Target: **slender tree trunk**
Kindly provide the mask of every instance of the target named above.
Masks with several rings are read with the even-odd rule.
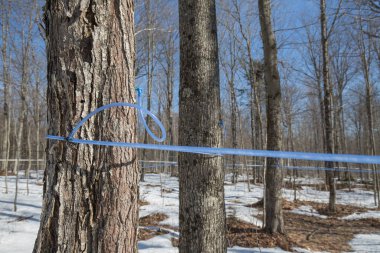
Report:
[[[26,183],[27,191],[27,195],[29,195],[29,181],[31,165],[32,156],[31,137],[31,129],[29,126],[28,130],[27,143],[28,161],[29,159],[26,171],[26,175],[27,185]]]
[[[44,177],[44,195],[40,227],[33,252],[137,252],[138,194],[138,182],[139,178],[136,151],[130,148],[104,147],[71,143],[60,141],[48,141],[46,150],[47,164]],[[103,0],[79,1],[47,0],[44,17],[47,41],[48,75],[47,101],[49,134],[67,137],[78,121],[96,108],[112,102],[123,101],[134,103],[134,4],[132,0],[119,1]],[[131,108],[114,108],[100,113],[89,120],[77,133],[75,137],[82,139],[107,140],[136,143],[136,112]]]
[[[40,84],[40,80],[38,77],[38,75],[35,76],[37,76],[36,85],[34,91],[34,109],[35,107],[34,116],[34,122],[36,126],[36,130],[35,128],[36,134],[36,150],[35,159],[37,160],[35,169],[36,177],[36,181],[40,180],[39,179],[38,168],[39,170],[39,163],[38,161],[40,157],[39,153],[40,151],[40,105],[39,94]]]
[[[32,42],[33,30],[33,26],[36,20],[35,13],[37,9],[37,1],[35,0],[33,2],[32,9],[28,17],[28,25],[26,33],[24,30],[21,33],[22,52],[21,53],[22,61],[21,72],[22,70],[21,81],[20,95],[21,105],[19,117],[19,124],[17,129],[16,144],[16,151],[15,158],[17,159],[15,163],[13,169],[14,173],[18,173],[19,167],[18,160],[23,153],[22,150],[24,150],[24,145],[23,137],[25,136],[24,132],[25,122],[27,122],[27,98],[28,86],[30,82],[30,61]]]
[[[243,132],[241,121],[241,116],[239,112],[238,107],[236,111],[237,115],[237,121],[239,125],[240,139],[240,144],[241,142],[240,148],[244,149],[244,145]],[[243,158],[243,166],[244,166],[246,170],[247,180],[247,186],[248,192],[251,192],[250,183],[250,171],[248,165],[247,158],[245,155]]]
[[[364,31],[363,25],[361,19],[359,19],[359,28],[360,28],[358,41],[358,45],[360,53],[360,58],[362,66],[362,70],[365,82],[365,107],[367,119],[368,135],[368,147],[370,155],[376,155],[376,147],[375,138],[373,130],[374,126],[373,107],[373,87],[371,82],[370,73],[370,66],[371,58],[369,52],[367,57],[367,52],[370,51],[369,46],[366,45],[364,34],[363,29]],[[372,165],[373,177],[374,203],[376,205],[380,208],[380,198],[378,186],[378,176],[377,169],[375,164]]]
[[[245,44],[248,60],[248,65],[245,71],[246,77],[247,77],[251,87],[250,92],[250,103],[251,125],[251,141],[252,149],[265,149],[265,143],[263,131],[263,121],[261,113],[260,100],[259,81],[257,77],[261,70],[261,66],[260,63],[255,64],[255,62],[252,53],[251,39],[249,37],[243,26],[243,21],[241,17],[239,4],[237,0],[233,0],[232,3],[234,7],[235,12],[237,15],[233,17],[236,18],[238,23],[240,32]],[[255,157],[255,165],[259,160],[261,163],[261,159]],[[265,167],[262,173],[262,177],[264,180]]]
[[[234,77],[232,74],[231,78],[232,79],[228,81],[230,91],[231,109],[231,124],[232,144],[232,148],[236,149],[238,147],[237,136],[238,111],[234,83]],[[232,157],[232,172],[233,174],[232,179],[232,183],[237,183],[238,179],[238,171],[236,165],[236,158],[237,158],[234,154]]]
[[[2,14],[1,18],[2,38],[2,49],[1,47],[2,55],[2,60],[3,82],[3,90],[4,98],[3,113],[4,121],[3,119],[4,129],[4,134],[3,138],[2,147],[3,155],[1,156],[4,160],[2,163],[2,168],[5,172],[5,193],[8,193],[8,184],[7,180],[8,172],[8,164],[10,145],[10,110],[9,112],[10,104],[10,89],[9,85],[10,79],[9,64],[8,45],[8,41],[10,17],[9,18],[10,8],[10,1],[6,1],[2,0],[1,5],[5,9],[1,12]]]
[[[23,149],[22,145],[23,143],[23,139],[24,125],[27,118],[27,86],[29,82],[29,58],[31,42],[31,25],[29,25],[29,29],[28,34],[26,40],[26,44],[23,43],[22,62],[22,66],[21,89],[20,94],[21,106],[19,120],[18,129],[17,127],[16,145],[15,160],[13,171],[16,175],[16,185],[14,201],[14,211],[17,211],[17,200],[18,190],[19,168],[19,159],[22,154],[21,150]],[[29,22],[32,24],[32,17]],[[22,36],[24,40],[24,33],[23,31]]]
[[[180,0],[179,5],[180,54],[180,90],[179,113],[179,145],[199,146],[220,147],[222,142],[221,111],[219,77],[218,48],[215,0]],[[219,253],[226,252],[224,190],[224,173],[222,165],[222,157],[198,154],[189,154],[179,153],[180,207],[179,214],[180,232],[179,253],[197,252],[208,253]]]
[[[174,92],[173,94],[174,83],[173,78],[174,80],[174,55],[175,51],[174,40],[173,36],[170,32],[169,37],[167,44],[166,58],[167,68],[166,74],[167,84],[167,98],[166,113],[168,121],[168,129],[169,141],[169,145],[174,145],[174,124],[172,112],[173,106],[173,100]],[[170,165],[171,170],[171,176],[178,176],[178,173],[176,173],[176,169],[174,165]],[[168,154],[168,158],[171,153],[169,152]],[[172,158],[167,160],[172,161]]]
[[[323,68],[324,99],[324,115],[325,137],[326,153],[334,153],[334,147],[332,121],[332,110],[331,106],[332,98],[332,90],[329,78],[329,66],[328,43],[327,32],[326,9],[326,5],[325,0],[320,0],[321,24],[321,42],[322,46]],[[326,170],[326,176],[329,187],[329,212],[334,213],[336,210],[335,204],[336,202],[336,196],[334,176],[334,171],[330,170]],[[325,164],[326,168],[334,169],[334,163],[326,160]]]
[[[339,89],[338,98],[338,102],[337,117],[336,115],[337,121],[337,125],[339,130],[340,140],[340,153],[344,153],[343,154],[347,152],[347,146],[345,130],[344,110],[343,107],[344,106],[343,101],[343,91],[344,87],[341,81],[338,84],[338,91]],[[349,172],[349,167],[348,163],[344,163],[342,164],[346,167],[345,180],[349,180],[349,191],[351,191],[351,180],[352,176],[350,170]]]
[[[367,117],[368,131],[368,140],[370,155],[376,155],[376,150],[375,139],[373,129],[374,124],[373,123],[373,101],[372,103],[373,97],[372,86],[369,75],[369,71],[365,54],[365,52],[361,52],[361,57],[365,82],[365,92],[366,96],[365,103]],[[377,172],[376,165],[372,165],[373,174],[374,190],[374,201],[375,205],[379,205],[379,193],[377,187],[377,181],[378,177]]]
[[[19,158],[16,158],[16,160],[14,164],[15,164],[16,171],[15,186],[14,204],[14,208],[13,211],[16,212],[17,210],[17,205],[18,191],[19,175]],[[17,152],[16,153],[17,155]]]
[[[153,83],[153,73],[154,67],[153,63],[154,57],[154,42],[152,27],[153,26],[152,21],[151,4],[150,0],[145,0],[145,5],[148,18],[148,48],[147,55],[148,53],[147,66],[147,110],[151,110],[152,89]],[[147,150],[143,149],[142,152],[142,160],[147,160]],[[144,169],[142,166],[141,169],[140,181],[144,182]],[[148,143],[148,134],[146,130],[144,133],[144,138],[143,143]],[[151,121],[149,116],[147,116],[146,119],[147,124],[149,127]]]
[[[275,37],[272,29],[271,18],[271,0],[260,0],[258,1],[262,40],[264,47],[264,61],[265,63],[264,72],[267,95],[267,150],[281,150],[281,93],[280,78],[277,65],[277,49]],[[273,158],[267,158],[267,166],[265,179],[266,183],[265,194],[265,207],[266,217],[265,230],[270,233],[275,233],[277,232],[284,233],[285,231],[282,212],[282,198],[281,194],[282,186],[282,180],[281,159]]]

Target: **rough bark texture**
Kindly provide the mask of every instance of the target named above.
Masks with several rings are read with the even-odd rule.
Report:
[[[217,36],[215,0],[181,0],[179,4],[180,30],[180,80],[179,125],[179,145],[199,146],[220,147],[222,140],[221,111],[220,97]],[[195,252],[210,253],[226,252],[224,192],[224,176],[221,157],[197,154],[179,154],[180,202],[180,212],[179,217],[181,238],[179,244],[179,252],[184,253],[191,253]]]
[[[127,148],[103,147],[52,141],[48,141],[47,150],[47,166],[44,178],[44,197],[40,228],[33,252],[137,252],[138,192],[138,170],[135,150]],[[48,73],[48,84],[47,97],[49,134],[67,136],[79,120],[98,107],[111,102],[122,101],[134,102],[134,17],[132,0],[119,1],[103,0],[47,0],[45,8],[45,18],[47,41]],[[130,108],[113,108],[95,116],[79,130],[75,137],[86,139],[136,142],[136,112]]]
[[[334,141],[333,137],[332,116],[332,89],[329,78],[329,66],[328,43],[327,23],[326,18],[326,5],[325,0],[320,0],[320,13],[321,33],[321,37],[323,65],[323,71],[324,97],[324,110],[325,144],[327,153],[334,153]],[[336,196],[334,176],[334,171],[328,170],[330,171],[326,171],[326,176],[327,182],[329,186],[329,212],[334,213],[336,210],[335,204],[336,202]],[[334,168],[334,163],[326,160],[325,165],[326,168]]]
[[[264,49],[264,72],[267,95],[267,150],[281,150],[281,95],[280,78],[277,66],[277,48],[274,34],[272,30],[271,17],[271,6],[270,0],[258,0],[261,30]],[[282,195],[281,197],[282,182],[281,159],[273,158],[267,158],[267,168],[265,178],[266,182],[265,195],[265,211],[266,217],[265,230],[270,233],[275,233],[277,232],[284,233],[284,225],[282,211]]]

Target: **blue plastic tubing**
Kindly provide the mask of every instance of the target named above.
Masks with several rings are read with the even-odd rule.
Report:
[[[74,138],[75,134],[84,123],[90,118],[101,111],[114,107],[130,107],[135,108],[138,112],[139,117],[149,135],[158,142],[163,142],[166,138],[166,130],[161,122],[153,113],[142,107],[141,102],[141,89],[137,89],[138,97],[138,104],[134,104],[122,102],[117,102],[102,106],[91,112],[78,123],[67,137],[48,135],[47,138],[51,140],[66,141],[71,143],[93,145],[105,146],[124,147],[140,149],[169,151],[202,154],[221,156],[222,155],[232,155],[256,157],[266,157],[288,159],[319,161],[344,162],[349,163],[372,164],[380,164],[380,156],[359,155],[347,154],[332,154],[318,153],[296,152],[262,150],[235,149],[229,148],[204,147],[188,146],[179,146],[152,144],[118,142],[95,140],[87,140]],[[161,131],[161,137],[156,136],[151,130],[143,117],[146,115],[150,116],[154,122],[158,125]]]

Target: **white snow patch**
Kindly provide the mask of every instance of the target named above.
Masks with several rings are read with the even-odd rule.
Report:
[[[313,207],[304,205],[290,211],[292,213],[304,215],[316,217],[325,219],[328,217],[324,215],[320,215]]]
[[[376,253],[380,252],[380,234],[357,234],[359,235],[355,235],[355,237],[349,243],[352,248],[354,252],[363,252],[369,253],[371,252]]]
[[[35,181],[31,180],[29,187],[29,195],[26,195],[26,179],[22,178],[19,179],[19,190],[18,197],[17,212],[13,211],[14,206],[13,206],[15,187],[15,176],[8,176],[8,194],[5,194],[5,177],[0,177],[0,184],[1,188],[0,197],[0,252],[18,253],[31,252],[33,248],[36,237],[39,227],[42,198],[42,185],[35,185]],[[18,221],[22,216],[24,220]]]
[[[142,253],[176,253],[178,252],[178,248],[172,246],[171,240],[171,236],[169,235],[160,235],[144,241],[139,241],[138,244],[139,252]]]
[[[354,213],[350,215],[341,218],[339,219],[346,220],[354,220],[365,219],[369,218],[380,219],[380,211],[366,211],[368,212],[360,213]]]
[[[294,252],[301,253],[328,253],[330,252],[322,251],[311,251],[307,249],[296,247],[294,247],[292,248]]]
[[[285,251],[280,248],[244,248],[236,246],[232,248],[230,248],[226,251],[229,253],[290,253],[287,251]]]

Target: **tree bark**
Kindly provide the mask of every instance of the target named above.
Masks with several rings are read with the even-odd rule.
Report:
[[[267,150],[281,150],[281,93],[280,78],[277,65],[277,49],[275,37],[272,29],[271,18],[271,4],[270,0],[258,0],[262,40],[264,48],[264,73],[267,95]],[[266,217],[265,230],[270,233],[284,233],[285,231],[282,212],[282,198],[281,194],[282,186],[282,180],[281,159],[273,158],[267,158],[267,166],[265,178],[266,183],[265,194],[265,215]]]
[[[0,156],[5,160],[2,163],[2,167],[5,173],[5,193],[8,193],[8,184],[7,180],[8,172],[8,163],[10,147],[10,97],[10,89],[9,85],[10,79],[9,63],[8,46],[8,40],[10,21],[10,1],[6,1],[2,0],[1,5],[4,9],[1,16],[2,40],[2,46],[1,50],[2,54],[2,60],[3,82],[3,92],[4,96],[3,113],[4,120],[3,121],[4,129],[4,133],[2,145],[2,150],[4,155]]]
[[[37,161],[36,168],[35,166],[36,179],[38,182],[39,178],[39,172],[38,174],[39,167],[39,163],[38,161],[40,157],[40,141],[41,143],[40,136],[40,103],[39,96],[40,80],[37,74],[36,77],[36,85],[34,91],[34,110],[35,108],[34,115],[34,122],[36,127],[35,132],[36,130],[36,148],[35,146],[36,152],[35,157]]]
[[[215,0],[180,0],[179,5],[180,54],[180,83],[179,118],[179,145],[198,146],[220,147],[222,142],[221,111],[219,77],[217,33]],[[195,252],[212,253],[226,252],[224,190],[224,175],[221,157],[199,154],[188,154],[180,153],[179,158],[180,204],[179,218],[181,235],[179,245],[179,253],[186,253]]]
[[[148,53],[147,64],[147,108],[146,108],[149,112],[151,109],[152,89],[153,83],[153,75],[154,67],[153,63],[154,57],[154,35],[152,29],[153,28],[152,19],[151,4],[150,0],[145,0],[146,15],[148,16],[148,48],[147,55]],[[145,173],[143,167],[141,167],[141,171],[140,180],[142,182],[144,182],[144,177]],[[143,149],[142,152],[142,160],[146,160],[147,158],[147,150]],[[146,131],[145,130],[144,135],[143,143],[148,143],[148,132]],[[151,119],[148,115],[145,120],[146,120],[148,126],[150,126]]]
[[[230,63],[226,71],[226,77],[228,85],[229,91],[230,102],[231,124],[231,130],[232,148],[236,149],[238,146],[237,134],[238,114],[238,110],[237,97],[235,91],[235,85],[236,63],[236,41],[231,41],[229,46],[229,51]],[[237,160],[237,156],[233,154],[232,159],[232,183],[235,184],[238,182],[238,168],[236,165]],[[233,39],[230,37],[231,40]]]
[[[332,110],[331,106],[332,102],[332,89],[329,78],[329,65],[328,42],[327,26],[326,13],[326,5],[325,0],[320,0],[320,11],[321,33],[321,37],[323,65],[323,71],[324,97],[324,117],[325,137],[326,153],[334,153],[334,142],[332,122]],[[326,170],[326,177],[329,187],[329,212],[334,213],[336,210],[335,202],[336,204],[336,196],[334,176],[334,171],[330,170]],[[334,163],[329,161],[325,161],[325,167],[330,169],[334,168]]]
[[[167,86],[167,93],[166,116],[168,120],[168,138],[169,136],[168,145],[174,145],[174,122],[172,113],[174,96],[174,91],[173,93],[174,85],[174,72],[175,74],[174,65],[174,57],[176,50],[174,42],[175,38],[172,33],[169,33],[167,37],[165,49],[165,54],[166,70],[165,70]],[[174,165],[170,165],[171,176],[178,176],[177,170]],[[173,152],[168,152],[167,156],[169,161],[176,160],[175,157],[170,158],[169,155]],[[174,156],[178,154],[174,154]]]
[[[368,135],[368,147],[370,155],[376,155],[376,147],[375,138],[373,130],[374,129],[373,104],[373,89],[372,84],[370,78],[369,62],[367,55],[367,51],[363,35],[363,31],[360,31],[359,45],[360,51],[360,57],[362,66],[362,70],[365,82],[365,106],[367,119]],[[380,206],[380,198],[379,193],[377,187],[378,181],[377,183],[378,178],[376,165],[372,163],[373,177],[374,200],[374,204]]]
[[[104,147],[57,141],[48,141],[46,152],[47,162],[44,178],[44,196],[40,227],[33,252],[137,252],[138,194],[138,182],[139,178],[136,151],[130,148]],[[96,108],[117,101],[126,101],[134,103],[134,5],[132,0],[119,1],[103,0],[73,0],[69,1],[59,0],[47,0],[44,17],[47,41],[48,75],[47,101],[49,134],[67,137],[78,121]],[[136,112],[131,108],[113,108],[95,116],[78,131],[75,137],[83,139],[107,140],[136,143]]]

